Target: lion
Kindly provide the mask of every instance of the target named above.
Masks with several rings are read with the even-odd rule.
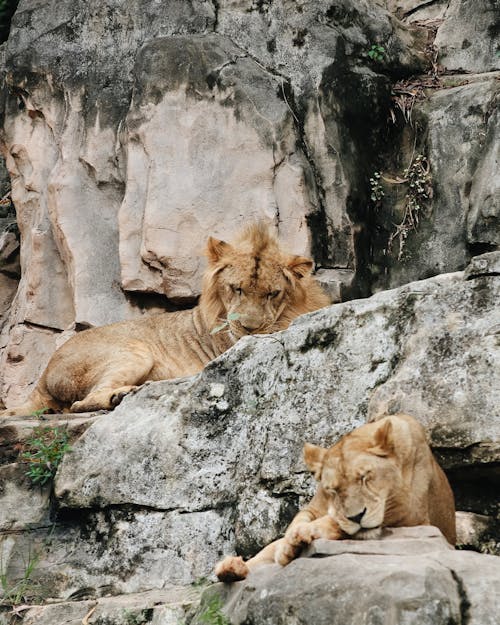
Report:
[[[215,572],[220,581],[230,582],[244,579],[252,569],[261,564],[275,562],[284,566],[297,557],[302,549],[318,538],[334,540],[350,538],[359,539],[380,538],[383,527],[433,525],[439,528],[450,544],[454,545],[456,540],[454,497],[446,476],[437,463],[426,440],[425,430],[413,417],[403,414],[382,417],[379,421],[361,426],[345,436],[329,449],[306,443],[304,447],[304,462],[319,483],[316,493],[308,505],[295,516],[282,538],[269,545],[245,563],[241,557],[229,556],[217,564]]]
[[[208,266],[203,278],[201,298],[198,305],[190,310],[157,314],[137,320],[124,321],[83,331],[71,338],[54,353],[34,390],[23,405],[0,412],[0,416],[27,415],[39,410],[82,412],[114,408],[125,395],[147,381],[157,381],[196,374],[210,361],[223,353],[245,335],[270,333],[285,329],[299,315],[316,310],[329,304],[330,300],[312,275],[313,261],[302,256],[288,254],[281,249],[276,239],[263,224],[253,224],[245,229],[232,245],[209,236],[206,251]]]

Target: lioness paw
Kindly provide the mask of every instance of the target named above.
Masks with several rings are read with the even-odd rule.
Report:
[[[131,386],[123,387],[114,391],[110,398],[110,403],[112,407],[118,406],[126,395],[138,389],[139,387],[135,385]]]
[[[246,578],[249,572],[248,567],[240,556],[228,556],[216,565],[215,569],[215,573],[219,580],[225,582],[232,582],[242,580]]]
[[[274,559],[276,563],[282,566],[286,566],[288,564],[297,557],[301,550],[301,547],[296,545],[292,545],[285,537],[281,543],[277,545]]]
[[[317,536],[315,536],[314,527],[309,523],[300,523],[294,528],[286,538],[292,545],[296,546],[307,545],[311,543]]]

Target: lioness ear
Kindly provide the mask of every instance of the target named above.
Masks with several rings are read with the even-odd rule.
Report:
[[[207,241],[206,252],[207,257],[211,263],[215,263],[219,261],[225,253],[226,254],[230,250],[231,246],[224,241],[209,237]]]
[[[320,480],[324,456],[327,450],[321,447],[307,443],[305,443],[303,450],[304,461],[307,467],[318,481]]]
[[[292,256],[288,261],[286,265],[286,269],[291,272],[295,278],[300,279],[311,273],[313,266],[313,261],[307,258],[299,256]]]
[[[394,452],[394,445],[392,435],[392,422],[388,419],[375,431],[375,445],[368,449],[369,452],[379,456],[387,456]]]

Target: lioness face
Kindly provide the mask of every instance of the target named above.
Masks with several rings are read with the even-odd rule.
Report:
[[[307,466],[311,469],[318,480],[328,501],[328,512],[346,534],[360,538],[377,536],[377,531],[391,519],[391,511],[397,508],[397,496],[404,490],[401,472],[393,455],[390,438],[392,425],[388,421],[375,432],[375,436],[364,440],[348,435],[334,446],[328,449],[306,444],[304,451],[304,456]]]
[[[340,458],[326,456],[321,477],[321,485],[330,500],[328,512],[337,522],[343,531],[350,535],[354,535],[367,530],[373,530],[382,526],[390,502],[390,494],[394,487],[395,482],[402,481],[399,472],[391,459],[378,457],[369,453],[352,453],[347,452]]]

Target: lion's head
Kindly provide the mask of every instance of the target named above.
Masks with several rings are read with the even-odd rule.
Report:
[[[207,244],[208,268],[205,274],[200,305],[204,313],[207,324],[211,329],[226,323],[233,338],[238,340],[242,335],[268,333],[283,329],[298,315],[315,310],[330,303],[328,298],[310,275],[314,264],[310,259],[285,253],[265,226],[256,224],[247,228],[236,241],[231,244],[210,237]]]
[[[379,535],[382,527],[397,524],[398,516],[402,509],[406,490],[400,466],[394,453],[391,418],[387,417],[376,423],[366,425],[345,436],[331,448],[327,449],[306,443],[304,450],[305,463],[319,482],[325,496],[328,500],[328,514],[334,518],[345,533],[356,538],[372,538]]]

